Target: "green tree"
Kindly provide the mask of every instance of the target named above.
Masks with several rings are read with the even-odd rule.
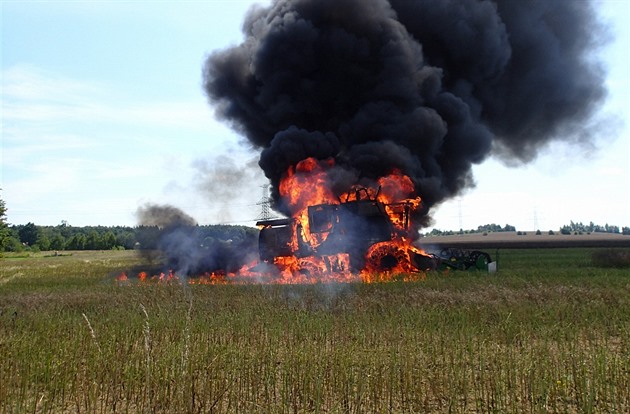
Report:
[[[11,233],[6,220],[6,215],[7,209],[4,200],[0,198],[0,251],[4,251],[9,246],[10,242],[10,237]]]
[[[116,245],[122,246],[126,249],[133,249],[136,241],[135,233],[131,230],[124,230],[118,234],[117,233],[116,240]]]
[[[66,246],[66,241],[64,237],[60,234],[55,234],[50,241],[50,249],[53,250],[64,250]]]
[[[24,250],[24,246],[20,241],[16,229],[12,227],[9,227],[9,233],[7,237],[2,241],[3,245],[2,250],[5,251],[16,252],[20,252]]]
[[[0,251],[20,251],[24,249],[21,243],[17,234],[12,227],[9,226],[7,222],[6,215],[7,210],[5,201],[0,198]]]
[[[96,230],[92,230],[88,233],[87,238],[87,242],[86,249],[89,250],[98,250],[102,249],[102,239],[99,235]]]
[[[85,250],[86,248],[87,243],[87,239],[85,235],[80,233],[77,233],[68,240],[66,248],[70,250]]]
[[[50,250],[51,243],[49,238],[47,234],[43,231],[39,231],[38,234],[37,240],[35,245],[41,250],[43,251]]]
[[[114,248],[115,246],[116,248],[116,238],[113,232],[112,231],[108,231],[102,236],[101,241],[101,248],[109,250]]]
[[[20,227],[18,231],[18,234],[21,242],[29,246],[34,246],[37,242],[39,234],[39,230],[35,224],[30,222],[25,225]]]

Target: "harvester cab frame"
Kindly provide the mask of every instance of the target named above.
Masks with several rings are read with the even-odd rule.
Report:
[[[256,223],[260,228],[259,243],[259,256],[262,261],[273,262],[275,257],[290,256],[302,257],[313,256],[328,256],[346,252],[350,258],[350,265],[353,270],[360,270],[364,266],[366,253],[371,246],[377,243],[391,240],[394,235],[406,235],[409,227],[410,203],[405,202],[386,204],[378,200],[381,188],[372,196],[367,188],[357,187],[337,204],[324,204],[312,205],[307,208],[308,226],[308,233],[323,240],[315,246],[304,239],[302,224],[295,219],[289,218],[260,221]],[[393,225],[387,209],[395,213],[400,223],[404,223],[402,227]],[[292,249],[294,227],[298,249]]]

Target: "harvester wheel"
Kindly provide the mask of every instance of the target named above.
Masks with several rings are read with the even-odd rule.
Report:
[[[386,244],[377,247],[369,252],[367,259],[367,265],[375,270],[386,271],[390,270],[396,267],[399,263],[404,262],[405,254],[404,250],[398,247]]]
[[[482,270],[486,270],[488,269],[488,265],[491,261],[490,255],[484,252],[477,252],[478,254],[475,263],[476,268]]]

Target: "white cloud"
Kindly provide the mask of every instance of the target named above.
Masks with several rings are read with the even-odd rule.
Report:
[[[228,131],[225,127],[213,120],[213,112],[200,95],[198,101],[186,102],[171,101],[165,102],[148,102],[135,100],[130,94],[112,90],[109,86],[95,82],[88,82],[66,78],[57,74],[27,65],[18,65],[2,71],[2,90],[3,123],[14,124],[20,122],[83,122],[96,123],[101,122],[138,125],[146,125],[150,127],[176,127],[209,132],[216,131]]]
[[[74,102],[78,101],[87,94],[92,94],[98,91],[102,88],[92,83],[88,83],[73,79],[68,79],[49,71],[31,65],[21,64],[4,69],[2,75],[3,102],[6,98],[13,100],[24,101],[38,101],[45,100],[51,102]]]
[[[138,200],[143,197],[171,201],[161,192],[168,182],[191,183],[190,170],[177,165],[190,165],[190,160],[209,150],[221,151],[224,141],[235,135],[212,118],[212,111],[202,97],[195,101],[179,101],[169,102],[143,101],[105,84],[73,79],[29,65],[17,65],[2,72],[2,180],[3,196],[9,207],[9,221],[14,222],[35,221],[39,224],[50,224],[51,217],[69,216],[63,212],[72,212],[78,200],[94,199],[102,206],[117,199]],[[117,208],[117,216],[120,224],[132,224],[129,214]],[[131,211],[135,211],[135,206],[125,206]],[[116,219],[110,215],[108,221]]]

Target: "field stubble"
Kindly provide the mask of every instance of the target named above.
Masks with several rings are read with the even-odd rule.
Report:
[[[477,273],[431,273],[423,282],[374,284],[300,285],[208,285],[118,283],[113,276],[140,263],[130,252],[106,252],[57,257],[2,258],[0,262],[0,411],[10,413],[33,412],[214,412],[319,413],[518,412],[630,412],[630,277],[626,269],[604,269],[590,265],[591,249],[501,250],[499,273],[492,275]]]

